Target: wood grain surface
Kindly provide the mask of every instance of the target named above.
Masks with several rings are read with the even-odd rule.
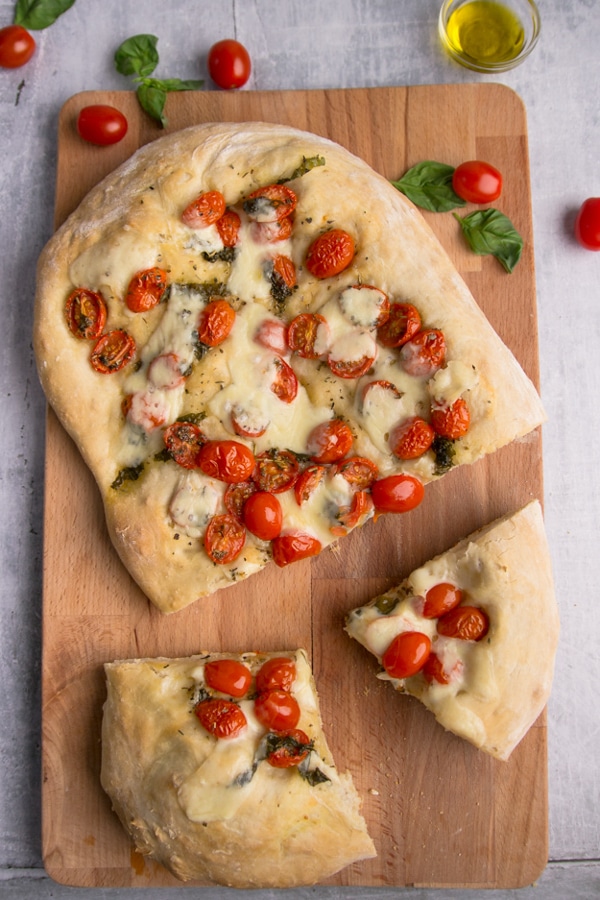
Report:
[[[363,808],[379,857],[350,867],[327,882],[344,885],[515,888],[535,881],[547,862],[547,801],[546,718],[544,713],[506,763],[496,761],[444,731],[416,700],[401,696],[375,678],[376,660],[343,633],[344,614],[406,576],[410,571],[478,527],[542,494],[541,436],[538,431],[470,467],[463,467],[427,488],[424,504],[407,516],[386,516],[343,539],[338,549],[284,570],[271,566],[249,580],[165,618],[153,608],[122,567],[107,536],[100,495],[77,450],[49,410],[47,424],[43,629],[43,855],[48,874],[61,883],[83,886],[159,886],[179,884],[163,868],[134,852],[99,784],[101,714],[105,696],[103,662],[133,656],[185,655],[200,651],[282,650],[303,645],[311,658],[320,695],[325,729],[339,769],[350,771],[363,800]],[[492,257],[482,258],[468,252],[452,214],[425,214],[488,317],[537,385],[538,381],[536,308],[526,118],[520,99],[508,88],[492,84],[286,92],[199,92],[168,96],[169,131],[199,122],[263,120],[293,125],[337,140],[388,178],[398,178],[411,164],[430,158],[456,165],[465,159],[485,158],[505,173],[505,188],[497,205],[513,222],[526,241],[522,260],[510,277]],[[69,99],[60,114],[55,224],[59,225],[93,184],[139,147],[162,133],[139,109],[134,94],[88,92]],[[107,149],[80,142],[74,125],[79,108],[93,102],[113,103],[126,113],[130,128],[124,141]]]

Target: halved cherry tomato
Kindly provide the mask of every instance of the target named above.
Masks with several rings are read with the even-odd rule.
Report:
[[[307,444],[307,452],[312,458],[314,462],[326,464],[336,462],[346,456],[353,444],[353,434],[348,425],[340,419],[332,419],[315,426],[308,437]]]
[[[284,255],[277,255],[272,261],[272,266],[270,278],[273,285],[276,289],[286,289],[289,293],[296,285],[296,270],[293,261],[288,257]]]
[[[406,343],[402,347],[399,354],[400,362],[407,374],[417,377],[429,378],[440,368],[445,364],[446,342],[443,333],[437,329],[426,329],[419,332]]]
[[[467,201],[479,204],[489,203],[497,199],[501,195],[503,181],[501,173],[493,166],[486,162],[478,160],[471,160],[462,163],[455,169],[452,178],[452,188],[457,195]]]
[[[271,736],[270,744],[271,748],[267,756],[268,763],[275,768],[287,768],[296,766],[306,758],[312,749],[312,744],[305,732],[299,729],[293,729]]]
[[[392,348],[400,347],[413,337],[421,329],[421,318],[419,312],[412,304],[396,302],[390,305],[389,315],[386,321],[377,329],[377,339],[384,346]]]
[[[461,590],[452,584],[447,582],[442,582],[433,586],[425,593],[424,602],[422,613],[423,617],[430,619],[438,618],[457,606],[462,602],[463,594]]]
[[[337,524],[330,527],[331,533],[337,537],[343,536],[350,530],[356,527],[364,517],[370,513],[373,507],[373,502],[370,494],[366,491],[358,491],[352,495],[352,500],[349,506],[343,507],[339,510],[336,516]]]
[[[385,380],[377,380],[366,383],[362,389],[360,397],[362,411],[366,412],[370,406],[371,400],[377,407],[377,389],[389,391],[394,399],[401,399],[402,394],[392,382]],[[375,390],[375,394],[371,395],[372,390]]]
[[[194,423],[183,421],[173,423],[166,428],[163,437],[165,447],[171,457],[176,463],[184,468],[191,469],[198,467],[198,458],[200,450],[207,440],[200,428]]]
[[[150,389],[137,391],[124,401],[123,408],[129,422],[149,433],[166,424],[170,411],[168,402],[162,392]]]
[[[444,636],[458,638],[464,640],[479,641],[487,634],[489,627],[489,620],[487,615],[481,608],[470,606],[461,606],[453,609],[438,619],[437,626],[438,633]]]
[[[216,223],[224,214],[226,210],[225,198],[221,192],[216,190],[211,190],[201,194],[185,208],[181,216],[183,223],[189,227],[195,229],[201,229]]]
[[[205,306],[200,315],[198,325],[198,337],[200,342],[210,347],[218,346],[228,337],[233,327],[236,315],[234,309],[223,298],[218,298],[211,301]]]
[[[76,127],[79,135],[84,140],[95,145],[106,146],[117,143],[125,137],[128,129],[128,123],[124,114],[117,109],[108,105],[97,104],[83,107],[78,115]]]
[[[441,684],[450,684],[461,672],[463,665],[460,660],[456,660],[450,671],[447,671],[441,659],[435,653],[431,653],[423,667],[422,672],[426,680],[430,683],[435,681]]]
[[[255,464],[255,459],[250,449],[242,443],[232,440],[212,440],[205,443],[200,450],[198,461],[199,468],[208,476],[227,483],[237,483],[245,481],[250,477],[254,470]]]
[[[362,331],[358,337],[359,343],[352,346],[347,336],[343,336],[332,344],[327,360],[330,371],[338,377],[346,379],[356,379],[365,375],[374,364],[378,352],[376,342],[368,332]]]
[[[315,277],[321,279],[328,278],[340,273],[352,263],[355,255],[355,244],[352,236],[342,229],[333,229],[318,236],[309,247],[305,261],[306,269]]]
[[[252,222],[251,230],[252,238],[256,243],[263,244],[282,242],[290,238],[293,231],[293,221],[291,217],[287,216],[285,218],[272,222]]]
[[[298,381],[295,372],[287,362],[280,357],[275,357],[274,362],[276,372],[275,377],[271,385],[271,391],[283,402],[288,404],[293,402],[297,395],[298,389]]]
[[[303,358],[312,359],[317,359],[327,351],[330,342],[329,327],[325,318],[319,313],[306,313],[298,314],[290,323],[287,332],[287,342],[291,350]]]
[[[13,24],[0,29],[0,67],[7,68],[17,68],[23,65],[29,61],[36,49],[36,43],[34,38],[25,28],[20,25]]]
[[[281,320],[268,318],[262,321],[259,326],[254,336],[255,341],[266,348],[271,350],[280,355],[286,353],[288,349],[286,334],[286,326]]]
[[[353,456],[338,462],[336,468],[336,474],[341,474],[354,490],[361,491],[368,490],[379,476],[379,470],[375,463],[365,457]]]
[[[102,297],[98,292],[82,288],[76,288],[68,297],[66,307],[66,316],[69,329],[75,337],[88,340],[96,339],[102,334],[107,318],[107,307]]]
[[[238,660],[225,658],[217,660],[210,660],[204,667],[204,678],[207,685],[212,689],[236,698],[242,697],[248,692],[252,679],[252,675],[249,668]]]
[[[389,444],[394,455],[403,461],[420,457],[430,448],[435,436],[435,432],[425,420],[414,415],[393,428],[390,433]]]
[[[578,212],[575,223],[575,235],[578,241],[584,248],[596,251],[600,250],[600,197],[592,197],[585,200],[582,204]]]
[[[125,296],[125,304],[133,313],[146,312],[158,304],[162,298],[167,287],[167,272],[158,267],[154,267],[136,273],[130,281]]]
[[[432,408],[431,417],[431,425],[436,434],[449,439],[454,440],[461,438],[468,432],[470,425],[470,413],[466,402],[462,397],[458,397],[450,406],[440,406],[436,405]]]
[[[200,701],[195,707],[194,711],[202,726],[215,737],[221,739],[233,738],[240,734],[247,725],[245,714],[237,703],[218,698],[211,698]]]
[[[431,651],[431,641],[429,637],[421,632],[407,631],[397,635],[386,650],[382,658],[382,664],[385,670],[391,677],[400,679],[409,677],[417,673],[425,664]]]
[[[299,475],[294,485],[294,491],[296,502],[300,505],[307,501],[322,482],[327,471],[326,467],[322,465],[312,464],[303,470]]]
[[[150,363],[147,372],[149,383],[153,388],[161,390],[172,390],[182,385],[185,381],[185,376],[182,370],[182,362],[179,356],[173,351],[157,355]]]
[[[279,535],[282,529],[283,515],[281,504],[274,494],[264,491],[258,491],[251,494],[246,501],[243,508],[243,520],[246,527],[250,532],[261,540],[270,541]]]
[[[283,184],[272,184],[260,188],[248,195],[243,204],[243,209],[250,218],[259,222],[269,223],[279,221],[291,215],[297,206],[297,196],[292,189]]]
[[[412,510],[422,502],[424,495],[424,487],[421,481],[413,476],[406,474],[397,474],[378,479],[372,484],[371,493],[376,510],[380,513],[402,513]]]
[[[265,662],[258,671],[256,677],[256,689],[259,694],[267,691],[276,689],[286,691],[290,691],[294,683],[296,676],[296,666],[294,661],[288,657],[272,657]]]
[[[259,693],[255,699],[254,710],[257,719],[267,729],[281,732],[295,728],[300,718],[300,709],[297,699],[288,691],[275,689]]]
[[[121,370],[134,358],[136,347],[133,337],[123,330],[114,330],[101,336],[93,348],[90,358],[93,369],[102,374],[111,374]]]
[[[279,450],[274,448],[259,454],[256,458],[256,465],[252,477],[259,490],[269,491],[273,493],[280,493],[292,488],[298,476],[299,468],[299,462],[297,456],[288,450]]]
[[[220,237],[225,247],[233,247],[237,244],[241,225],[240,216],[233,210],[226,210],[224,214],[216,221],[216,227]]]
[[[281,535],[273,540],[272,545],[272,551],[274,562],[280,567],[284,567],[291,563],[317,555],[321,552],[322,546],[320,541],[316,538],[306,533],[298,532],[294,532]]]
[[[222,514],[211,517],[204,538],[204,547],[209,558],[216,564],[225,565],[235,560],[244,547],[246,536],[245,528],[238,519],[230,514]]]
[[[346,319],[354,325],[364,329],[371,330],[383,324],[387,320],[390,310],[390,305],[388,297],[384,291],[373,285],[358,283],[345,288],[340,294],[338,300],[340,308]]]
[[[233,430],[237,435],[248,438],[258,438],[264,434],[270,422],[269,418],[265,414],[259,413],[251,414],[237,403],[231,413],[231,422]]]
[[[245,47],[238,41],[231,39],[225,39],[217,42],[210,48],[207,60],[209,75],[217,86],[224,89],[237,89],[243,86],[249,79],[251,72],[251,62],[249,54]]]
[[[243,521],[243,507],[249,496],[257,490],[256,485],[250,481],[245,481],[234,484],[229,484],[226,489],[224,495],[224,504],[227,512],[234,516],[241,522]]]

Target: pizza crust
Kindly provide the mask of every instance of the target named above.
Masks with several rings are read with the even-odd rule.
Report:
[[[396,689],[414,695],[431,711],[442,726],[498,759],[506,760],[542,712],[550,695],[559,630],[559,621],[549,553],[540,503],[536,499],[514,514],[504,516],[461,541],[451,550],[438,556],[413,572],[405,581],[368,604],[349,613],[346,631],[381,660],[384,651],[395,635],[408,627],[407,622],[416,623],[413,599],[438,582],[447,581],[465,589],[468,603],[483,608],[491,619],[488,635],[478,642],[454,641],[464,665],[464,679],[445,685],[429,684],[421,673],[402,680],[390,678],[384,671],[378,676],[391,681]]]
[[[107,692],[102,728],[102,763],[101,780],[126,831],[142,854],[150,855],[183,881],[196,880],[241,888],[291,887],[316,883],[356,861],[377,855],[359,810],[360,802],[349,773],[338,773],[322,730],[316,690],[305,651],[244,655],[240,658],[255,672],[266,659],[283,655],[295,659],[297,674],[293,689],[303,711],[298,725],[314,742],[314,761],[330,779],[312,786],[294,768],[276,769],[263,760],[246,787],[228,787],[228,770],[238,775],[252,759],[260,737],[242,745],[237,762],[235,740],[219,740],[205,732],[193,712],[193,698],[203,665],[210,659],[221,659],[229,654],[199,654],[190,658],[124,660],[106,664]]]

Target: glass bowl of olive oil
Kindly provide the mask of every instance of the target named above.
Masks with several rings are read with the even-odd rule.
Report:
[[[453,58],[467,68],[484,73],[496,73],[506,71],[518,65],[530,54],[538,40],[540,29],[540,16],[536,4],[531,0],[446,0],[441,7],[439,19],[439,32],[443,45]]]

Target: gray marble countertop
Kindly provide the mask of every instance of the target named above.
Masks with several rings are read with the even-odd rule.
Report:
[[[0,70],[2,245],[1,413],[0,670],[2,719],[0,729],[0,896],[14,898],[142,898],[142,890],[79,889],[56,886],[43,872],[40,836],[40,678],[45,402],[37,379],[31,344],[35,260],[52,231],[58,112],[69,96],[83,90],[128,90],[132,85],[114,70],[113,51],[126,37],[146,31],[158,36],[162,72],[182,78],[207,78],[205,59],[209,46],[222,37],[237,37],[251,52],[254,72],[246,90],[366,87],[482,81],[490,78],[461,68],[444,55],[436,35],[439,0],[338,0],[285,3],[268,0],[144,0],[143,4],[118,0],[80,0],[50,27],[37,33],[37,53],[23,69]],[[546,522],[562,619],[562,634],[549,713],[550,861],[537,886],[516,891],[489,891],[489,898],[588,898],[600,895],[600,652],[600,584],[595,570],[600,514],[600,365],[600,254],[581,249],[573,239],[574,213],[586,196],[600,196],[600,4],[595,0],[541,1],[542,31],[538,46],[524,65],[496,79],[520,94],[527,108],[534,224],[542,396],[550,418],[543,430]],[[285,892],[298,899],[319,896],[385,900],[406,893],[419,898],[462,898],[473,894],[456,890],[315,888]],[[227,889],[195,889],[197,895],[211,900],[235,894]],[[0,28],[12,21],[14,2],[0,2]],[[160,898],[188,896],[191,889],[155,890]]]

